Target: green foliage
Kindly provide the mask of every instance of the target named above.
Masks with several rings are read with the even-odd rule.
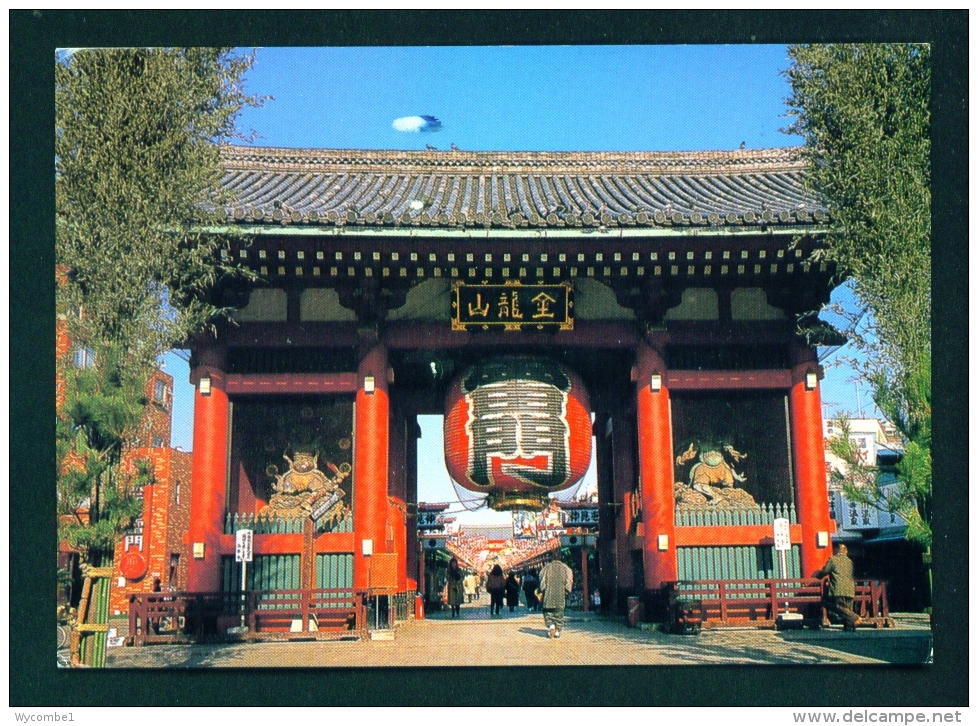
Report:
[[[119,343],[134,362],[150,365],[172,344],[203,328],[223,312],[209,303],[209,292],[223,276],[245,273],[219,261],[220,238],[202,236],[195,230],[219,218],[220,205],[226,201],[219,190],[222,171],[218,147],[239,135],[234,121],[243,107],[262,103],[243,91],[241,76],[254,60],[218,48],[140,49],[83,49],[55,64],[56,136],[56,262],[68,271],[67,282],[58,288],[59,309],[71,327],[72,339],[99,347]]]
[[[907,524],[906,539],[916,542],[926,551],[932,545],[932,464],[930,447],[931,441],[930,366],[929,358],[925,358],[920,371],[912,379],[911,385],[895,390],[883,381],[877,381],[877,404],[886,417],[894,423],[905,443],[903,454],[893,473],[866,464],[850,437],[851,429],[848,417],[843,415],[838,418],[840,434],[828,440],[830,451],[845,462],[845,472],[832,472],[833,479],[841,485],[848,500],[875,507],[883,511],[897,513]]]
[[[913,372],[929,352],[931,327],[930,216],[930,46],[915,44],[830,44],[790,46],[789,54],[794,63],[786,73],[792,89],[788,114],[793,120],[787,131],[804,137],[809,165],[808,182],[829,207],[831,222],[826,240],[829,254],[853,278],[856,295],[872,314],[873,330],[855,338],[870,358],[866,370],[898,378]]]
[[[57,427],[59,536],[80,549],[90,563],[98,564],[142,510],[136,490],[152,478],[145,465],[129,472],[123,465],[125,446],[131,441],[144,406],[144,384],[166,350],[200,332],[228,311],[211,303],[211,291],[223,277],[249,274],[220,260],[221,238],[200,234],[201,228],[220,219],[222,207],[220,146],[239,136],[235,121],[243,108],[263,101],[244,93],[242,75],[254,61],[221,48],[83,49],[57,59],[55,67],[55,138],[56,262],[63,276],[57,288],[57,311],[73,343],[93,350],[95,366],[79,371],[67,360],[58,361],[58,374],[66,389]]]
[[[855,500],[899,513],[908,523],[907,537],[929,548],[931,540],[931,462],[930,453],[931,347],[930,100],[931,85],[930,46],[925,44],[829,44],[791,46],[788,53],[794,62],[786,73],[792,89],[788,114],[794,119],[787,132],[802,135],[809,164],[808,183],[828,206],[831,220],[826,238],[827,253],[852,280],[854,293],[869,313],[869,328],[847,331],[864,356],[853,362],[874,388],[876,405],[897,427],[904,440],[904,456],[896,471],[898,486],[881,489],[878,473],[865,468],[841,436],[830,444],[834,452],[851,465],[845,492]]]
[[[127,443],[132,440],[146,403],[141,377],[133,376],[126,366],[126,358],[115,348],[108,348],[89,368],[79,369],[62,365],[61,374],[65,383],[65,403],[58,415],[56,435],[59,537],[80,550],[86,560],[97,564],[106,554],[110,555],[119,534],[129,529],[143,509],[137,490],[152,481],[152,468],[148,462],[135,462],[130,470],[124,470],[122,465]]]

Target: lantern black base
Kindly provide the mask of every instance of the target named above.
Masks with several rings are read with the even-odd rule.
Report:
[[[535,511],[540,510],[548,504],[549,500],[545,493],[541,494],[529,492],[492,492],[487,497],[486,501],[489,508],[496,511],[530,510]]]

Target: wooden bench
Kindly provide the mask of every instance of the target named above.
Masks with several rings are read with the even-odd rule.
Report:
[[[332,638],[349,635],[363,638],[366,632],[366,610],[363,593],[346,590],[291,590],[271,592],[247,592],[242,599],[241,593],[149,593],[130,596],[128,644],[138,646],[156,643],[179,643],[238,640]],[[238,630],[244,612],[245,631]]]
[[[663,585],[670,611],[674,614],[678,603],[698,602],[703,627],[745,626],[774,627],[777,623],[778,615],[784,613],[800,614],[806,626],[816,628],[831,625],[824,603],[825,580],[811,578],[740,580],[727,581],[707,580],[669,582]],[[871,580],[857,580],[854,608],[862,620],[861,625],[879,628],[894,626],[889,615],[885,581]]]

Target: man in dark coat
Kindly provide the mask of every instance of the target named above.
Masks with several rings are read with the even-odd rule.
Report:
[[[538,580],[534,571],[530,569],[523,578],[522,585],[526,601],[526,605],[529,610],[534,611],[537,609],[538,601],[535,593],[538,585]]]
[[[519,596],[521,585],[519,578],[514,571],[510,571],[506,580],[506,604],[508,605],[510,612],[514,612],[519,603]]]
[[[824,567],[814,574],[818,578],[829,577],[829,583],[827,593],[827,605],[829,609],[837,613],[844,621],[844,630],[853,632],[861,620],[852,609],[855,592],[855,585],[853,575],[853,563],[849,557],[846,545],[840,543],[835,546],[835,553],[826,563]]]

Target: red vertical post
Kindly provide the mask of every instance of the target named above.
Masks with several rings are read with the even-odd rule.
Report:
[[[354,583],[356,589],[363,590],[369,586],[369,556],[364,556],[364,543],[368,542],[374,553],[385,553],[386,543],[389,425],[389,404],[387,374],[387,354],[384,346],[378,344],[362,360],[358,369],[358,390],[356,396],[355,444],[354,459]]]
[[[802,531],[801,556],[802,575],[808,577],[821,568],[832,554],[829,542],[831,532],[824,453],[824,443],[819,385],[819,368],[815,351],[807,347],[799,347],[794,351],[792,371],[792,385],[789,396],[791,446],[794,469],[797,514]]]
[[[418,575],[417,588],[421,594],[423,599],[427,596],[426,587],[425,556],[423,549],[423,541],[419,540],[416,546],[418,567],[417,572]]]
[[[229,403],[225,388],[226,378],[223,370],[213,366],[203,365],[193,371],[191,379],[196,388],[195,393],[189,538],[190,548],[187,589],[191,592],[218,592],[221,588],[221,560],[219,544],[224,528],[226,509]],[[203,557],[198,556],[202,545]]]
[[[674,496],[673,451],[669,394],[665,384],[665,364],[660,354],[645,344],[641,344],[637,352],[636,368],[638,452],[641,489],[641,515],[644,532],[643,562],[646,591],[659,591],[662,583],[678,579],[674,517],[675,505]]]

